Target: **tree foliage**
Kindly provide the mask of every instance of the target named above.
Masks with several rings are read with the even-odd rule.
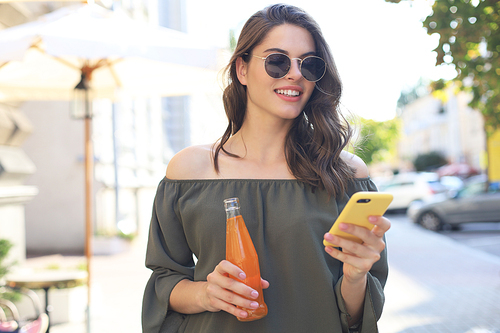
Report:
[[[437,60],[436,65],[447,64],[454,65],[458,75],[453,79],[460,89],[472,92],[471,107],[480,110],[484,116],[486,132],[491,135],[495,130],[500,129],[500,2],[496,0],[435,0],[432,9],[432,13],[424,20],[423,25],[427,30],[428,34],[439,34],[439,43],[435,50],[437,54]],[[445,82],[440,81],[433,84],[433,89],[438,90],[446,86]],[[385,0],[389,2],[401,2],[396,0]]]
[[[4,262],[9,252],[12,247],[13,246],[11,242],[5,239],[0,239],[0,280],[7,274],[9,269],[11,265],[8,265]]]
[[[1,284],[3,282],[2,280],[7,273],[8,275],[9,269],[16,263],[6,263],[5,261],[10,250],[14,246],[11,242],[5,239],[0,239],[0,298],[6,299],[11,301],[15,301],[20,299],[18,293],[14,292],[5,291]]]
[[[361,140],[358,146],[356,153],[367,165],[377,162],[384,161],[390,154],[395,152],[397,141],[399,134],[399,122],[395,117],[395,119],[383,122],[379,122],[369,119],[360,118],[360,136]]]

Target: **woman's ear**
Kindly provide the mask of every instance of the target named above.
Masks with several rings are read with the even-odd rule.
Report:
[[[246,86],[247,84],[247,80],[246,78],[248,66],[246,62],[241,58],[243,57],[238,57],[236,60],[236,72],[238,79],[241,84]]]

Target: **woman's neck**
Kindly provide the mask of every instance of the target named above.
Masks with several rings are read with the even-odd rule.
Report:
[[[242,126],[224,145],[225,150],[240,157],[238,158],[230,157],[224,154],[220,155],[219,163],[220,173],[223,178],[251,178],[274,179],[292,179],[295,177],[291,174],[285,155],[285,142],[289,129],[293,122],[293,119],[284,119],[257,112],[247,112]]]
[[[231,157],[224,154],[219,155],[219,176],[223,178],[252,179],[293,179],[295,178],[291,173],[286,160],[284,152],[284,140],[276,135],[272,135],[264,132],[256,133],[253,131],[249,131],[242,127],[236,134],[232,136],[224,146],[227,151],[240,157],[237,158]]]
[[[228,150],[240,156],[245,159],[259,163],[270,164],[280,162],[285,162],[284,145],[289,126],[285,127],[270,126],[265,124],[257,124],[254,122],[245,122],[238,132],[229,140],[227,146]]]

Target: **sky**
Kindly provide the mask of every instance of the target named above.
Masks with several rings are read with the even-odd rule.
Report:
[[[432,0],[416,0],[409,2],[403,1],[399,4],[387,3],[383,0],[290,0],[285,2],[302,8],[318,22],[331,49],[343,83],[344,92],[341,102],[346,110],[364,118],[380,121],[395,118],[397,101],[402,90],[407,90],[416,85],[420,79],[427,80],[436,80],[440,78],[453,78],[456,73],[452,67],[435,67],[436,54],[432,50],[437,46],[438,40],[436,35],[428,36],[421,22],[431,11]],[[257,11],[275,2],[263,0],[238,1],[232,0],[186,0],[187,20],[188,33],[195,35],[210,43],[220,47],[228,47],[229,30],[234,29],[238,35],[246,20]]]

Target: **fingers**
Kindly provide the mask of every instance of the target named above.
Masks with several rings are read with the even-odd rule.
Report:
[[[262,289],[267,289],[269,286],[270,285],[268,281],[261,278],[261,285]]]
[[[351,243],[345,246],[347,247],[342,247],[342,250],[335,248],[329,247],[325,247],[325,251],[333,257],[345,263],[355,267],[361,272],[368,272],[371,268],[375,262],[377,262],[380,258],[380,252],[374,250],[370,248],[360,244],[353,242],[347,241]]]
[[[235,277],[243,281],[246,277],[246,274],[237,266],[226,260],[223,260],[217,265],[215,269],[212,273],[207,276],[207,281],[208,281],[232,292],[251,299],[255,299],[258,295],[258,292],[245,284],[232,278],[228,277],[228,275]]]
[[[380,253],[385,248],[385,244],[383,240],[383,236],[390,228],[390,221],[384,217],[378,216],[369,216],[368,221],[375,226],[372,230],[349,223],[339,223],[339,229],[360,239],[364,245],[371,247]],[[324,239],[331,243],[336,244],[340,247],[344,248],[348,248],[352,242],[349,242],[340,237],[332,235],[334,237],[332,238],[326,234]],[[357,252],[353,249],[355,253]]]
[[[207,276],[206,299],[206,310],[214,312],[222,310],[235,316],[244,318],[248,315],[247,312],[237,307],[252,309],[258,308],[259,304],[255,300],[258,296],[258,292],[245,284],[230,277],[233,276],[241,280],[245,279],[246,275],[240,268],[226,260],[222,260],[216,267],[213,272]],[[261,280],[262,285],[268,287],[269,283],[265,280]]]
[[[222,275],[227,273],[228,274],[242,280],[246,278],[246,276],[244,272],[237,266],[226,260],[222,260],[215,268],[214,272],[216,272]]]
[[[214,312],[222,310],[231,314],[235,316],[244,318],[249,314],[245,311],[240,308],[256,309],[259,305],[258,302],[249,300],[246,299],[229,290],[222,288],[214,284],[207,284],[207,292],[210,306],[207,310]],[[238,308],[237,306],[242,307]]]
[[[381,238],[386,232],[390,229],[391,225],[390,221],[386,218],[382,216],[369,216],[368,221],[376,226],[372,229],[372,231],[376,236]]]
[[[384,217],[378,216],[369,216],[369,222],[375,225],[372,230],[362,227],[347,223],[340,223],[339,228],[343,231],[353,235],[362,240],[361,244],[327,233],[325,234],[324,238],[327,242],[338,245],[342,250],[330,247],[325,247],[325,251],[333,257],[351,266],[351,274],[353,270],[358,277],[370,270],[374,263],[380,259],[380,254],[385,248],[385,243],[383,239],[384,234],[390,229],[390,221]]]

